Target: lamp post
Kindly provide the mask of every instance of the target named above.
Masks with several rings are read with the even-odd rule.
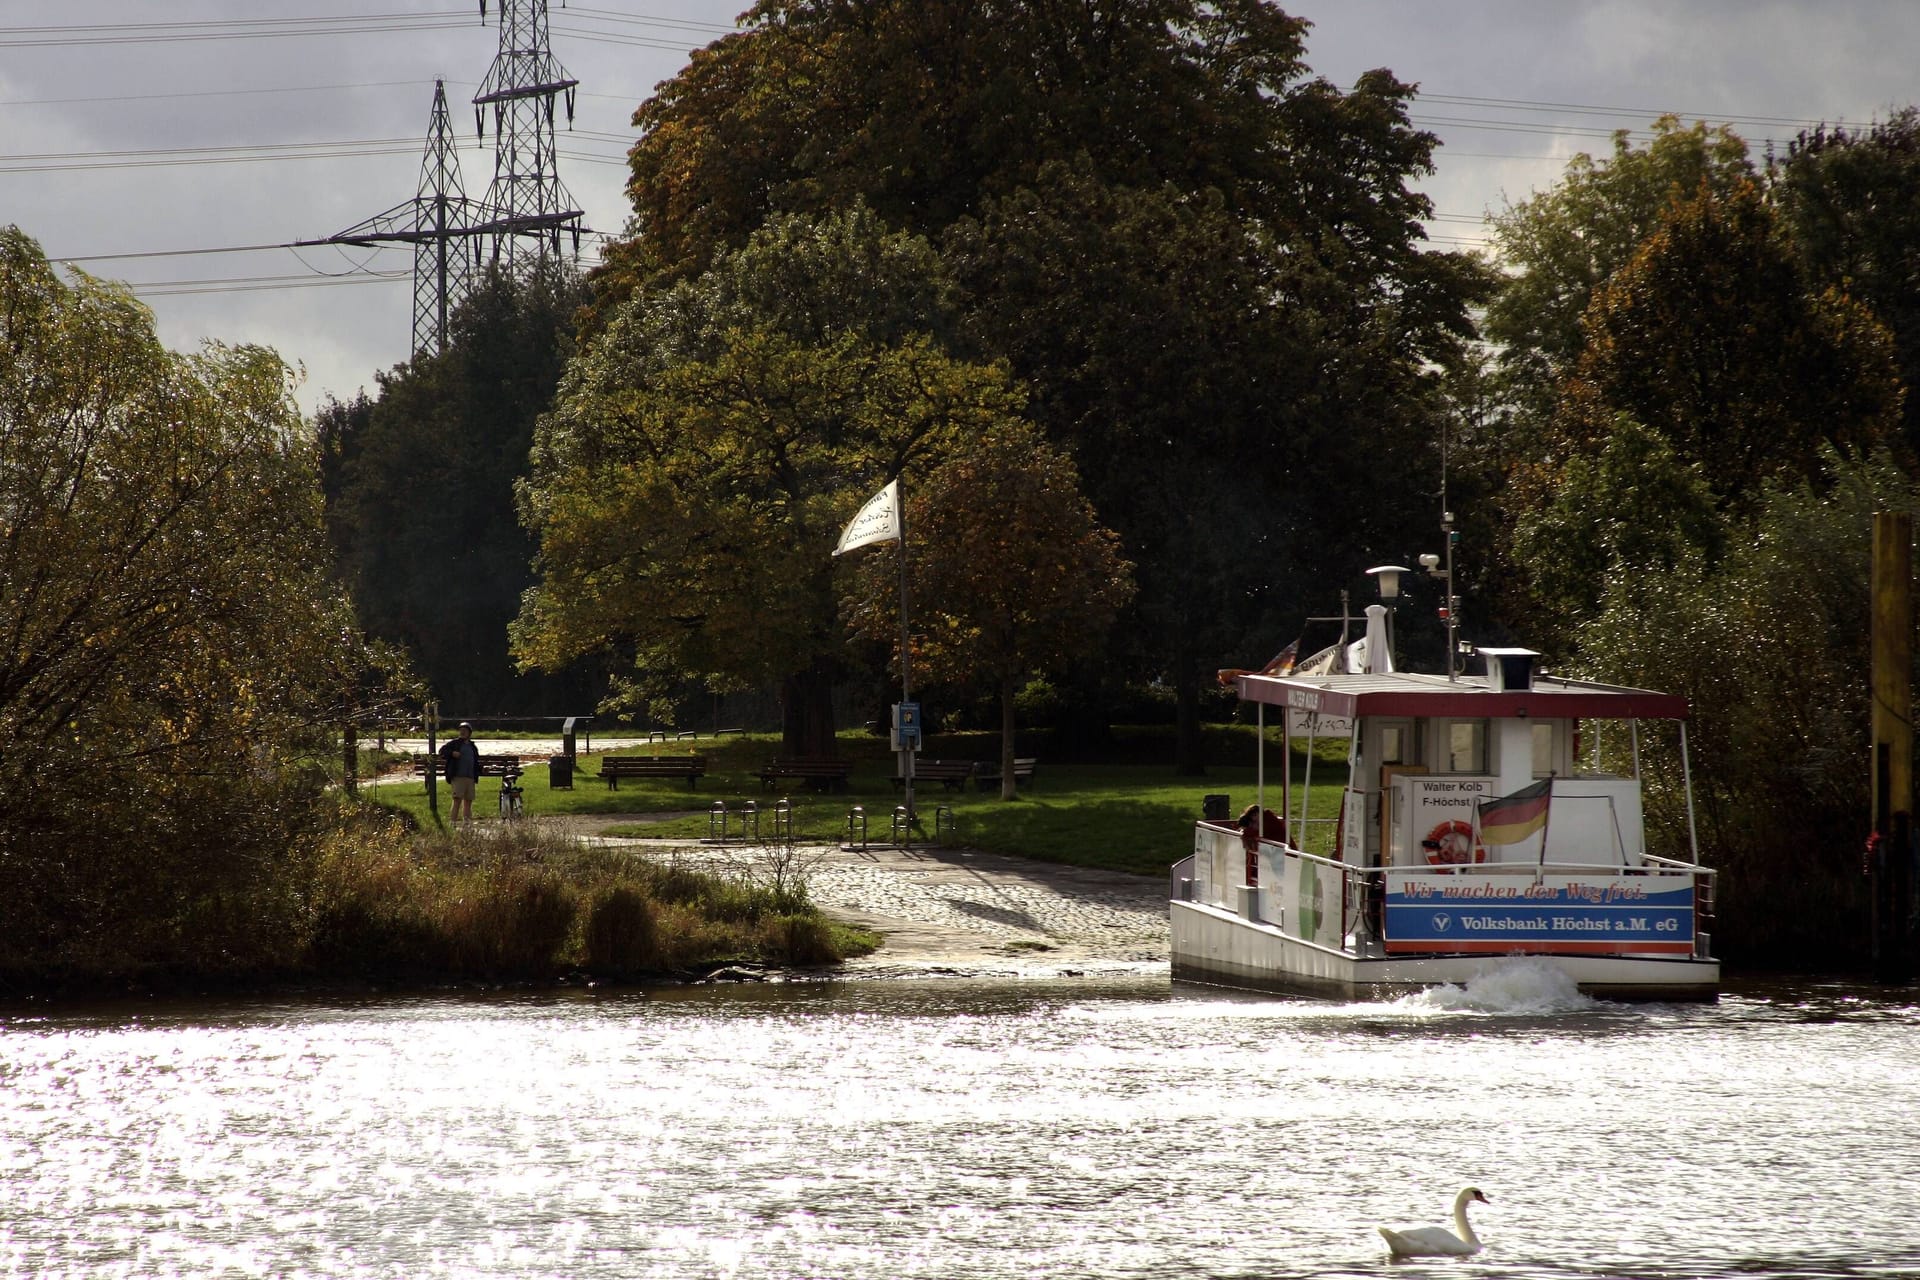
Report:
[[[1396,565],[1380,565],[1366,571],[1375,579],[1380,600],[1387,609],[1388,669],[1394,669],[1398,666],[1393,657],[1394,641],[1393,615],[1400,600],[1400,576],[1413,571],[1404,566]]]

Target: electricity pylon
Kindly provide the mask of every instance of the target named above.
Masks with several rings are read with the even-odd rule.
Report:
[[[505,225],[493,233],[494,258],[511,274],[524,277],[536,274],[551,260],[560,257],[562,230],[571,232],[574,250],[578,253],[583,215],[559,178],[555,134],[556,101],[564,96],[568,125],[572,124],[577,83],[554,58],[549,47],[548,0],[500,0],[498,53],[473,100],[479,134],[485,137],[487,108],[491,106],[495,137],[495,171],[485,202],[502,213]],[[487,0],[479,0],[482,17],[486,16]]]
[[[412,199],[326,239],[296,244],[348,244],[375,247],[392,244],[413,244],[414,258],[413,353],[442,351],[447,338],[449,314],[472,289],[483,236],[493,235],[506,221],[503,213],[464,195],[443,83],[437,80],[419,191]]]

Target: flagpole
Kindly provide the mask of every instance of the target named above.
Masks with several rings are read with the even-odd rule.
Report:
[[[1547,804],[1543,814],[1541,832],[1541,839],[1537,865],[1537,872],[1536,881],[1544,872],[1544,864],[1551,813],[1552,778],[1557,775],[1550,773],[1548,779]]]
[[[904,492],[896,490],[899,551],[902,704],[912,703],[908,598],[907,537]],[[909,825],[915,821],[914,775],[914,752],[910,746],[903,745],[900,754],[900,770],[903,781],[905,806]]]

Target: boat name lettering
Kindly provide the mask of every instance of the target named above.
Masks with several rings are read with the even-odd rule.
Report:
[[[1311,711],[1318,711],[1321,705],[1321,695],[1318,691],[1308,690],[1288,690],[1286,704],[1290,707]]]
[[[1637,886],[1619,884],[1593,885],[1571,882],[1564,887],[1567,898],[1596,903],[1645,900],[1648,896],[1645,890]]]
[[[1558,900],[1560,896],[1558,888],[1536,884],[1521,885],[1430,883],[1415,880],[1406,884],[1405,893],[1409,898],[1463,900],[1535,899]]]
[[[1580,902],[1595,904],[1648,901],[1648,892],[1639,886],[1620,884],[1597,885],[1574,882],[1559,886],[1543,884],[1512,885],[1441,883],[1410,879],[1399,892],[1412,899],[1483,900],[1511,899]]]

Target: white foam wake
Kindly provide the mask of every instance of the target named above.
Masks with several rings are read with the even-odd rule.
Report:
[[[1404,997],[1395,1003],[1404,1008],[1420,1010],[1526,1014],[1560,1013],[1595,1008],[1598,1002],[1580,992],[1572,978],[1549,961],[1536,957],[1515,957],[1492,964],[1462,986],[1445,984]]]

